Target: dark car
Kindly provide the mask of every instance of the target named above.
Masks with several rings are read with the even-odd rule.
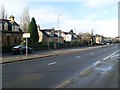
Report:
[[[12,49],[12,53],[15,54],[25,54],[26,52],[26,46],[22,45],[17,45],[19,46],[14,46]],[[33,49],[29,47],[27,47],[28,53],[32,53],[32,51]]]

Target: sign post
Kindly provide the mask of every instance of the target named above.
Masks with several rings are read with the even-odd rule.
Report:
[[[27,45],[28,47],[27,43],[27,41],[28,43],[27,38],[30,38],[30,33],[24,33],[23,36],[23,38],[26,38],[26,58],[28,58],[28,48]]]

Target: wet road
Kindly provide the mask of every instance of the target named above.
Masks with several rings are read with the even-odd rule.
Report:
[[[110,55],[118,50],[118,47],[115,45],[111,46],[107,46],[104,48],[99,48],[77,52],[56,56],[44,58],[31,60],[32,61],[25,61],[13,63],[3,65],[2,67],[3,72],[2,76],[3,80],[3,88],[53,88],[59,86],[60,84],[69,80],[75,76],[85,71],[88,67],[92,66],[97,62],[101,61],[102,60],[108,59]],[[99,82],[100,82],[100,80],[98,81],[93,81],[93,86],[94,88],[94,83]],[[93,69],[95,70],[100,73],[102,72],[98,69]],[[113,69],[112,70],[116,72],[117,70],[117,68]],[[109,80],[110,79],[112,78],[108,76]],[[117,65],[116,63],[115,67]],[[84,82],[84,80],[82,81]],[[82,83],[84,84],[86,83]]]

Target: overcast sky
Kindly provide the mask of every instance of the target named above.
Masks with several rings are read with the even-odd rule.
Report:
[[[64,0],[57,1],[57,2],[54,0],[46,0],[42,1],[38,0],[28,0],[24,1],[20,0],[1,0],[0,3],[0,7],[3,3],[4,4],[6,12],[7,12],[8,16],[13,15],[15,16],[15,19],[17,23],[20,23],[20,18],[24,8],[27,7],[29,8],[30,18],[35,17],[37,24],[41,25],[41,29],[55,27],[53,28],[58,29],[58,14],[59,16],[59,28],[64,31],[70,31],[72,28],[76,33],[83,32],[87,32],[91,33],[92,28],[94,33],[95,34],[100,34],[106,36],[114,37],[118,35],[118,1],[120,0],[69,0],[65,2]]]

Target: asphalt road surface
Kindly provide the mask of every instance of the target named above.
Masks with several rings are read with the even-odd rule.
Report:
[[[2,82],[3,88],[55,88],[59,86],[64,83],[65,85],[66,81],[70,80],[81,73],[82,73],[88,68],[102,60],[108,59],[109,57],[107,56],[109,56],[118,50],[118,46],[116,45],[109,46],[109,45],[103,48],[96,48],[89,50],[82,51],[66,54],[61,55],[57,56],[48,57],[44,58],[36,59],[29,61],[24,61],[12,63],[2,65]],[[84,81],[89,79],[82,79],[80,82],[74,83],[76,85],[72,86],[72,83],[70,87],[70,88],[79,86],[80,89],[79,83],[82,83],[82,86],[87,87],[93,86],[94,88],[94,83],[101,82],[102,82],[104,78],[101,79],[92,81],[91,85],[86,85],[88,81]],[[114,74],[117,72],[117,65],[115,61],[114,67],[113,69],[114,73],[112,71],[112,74]],[[104,75],[101,77],[107,77],[110,81],[112,78],[108,75]],[[104,87],[109,87],[107,83],[109,82],[106,82],[106,85],[104,82]],[[97,72],[102,73],[100,72],[102,71],[97,69]],[[91,76],[92,79],[94,77],[92,76]],[[82,76],[79,78],[83,78]],[[112,63],[113,64],[108,64],[110,65],[114,64]],[[108,74],[110,73],[109,71]],[[90,77],[90,75],[88,76]]]

